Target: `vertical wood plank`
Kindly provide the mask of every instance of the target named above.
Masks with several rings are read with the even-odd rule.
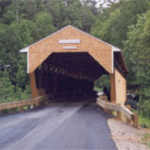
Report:
[[[35,72],[33,72],[29,74],[30,79],[30,83],[32,92],[32,98],[39,96],[39,94],[36,84],[36,78],[35,80],[36,76],[35,78]]]
[[[126,101],[126,80],[124,76],[116,69],[115,70],[115,88],[116,92],[115,90],[116,94],[116,103],[122,105],[124,105]]]
[[[110,98],[112,103],[116,103],[116,92],[115,79],[115,72],[114,74],[110,74]]]

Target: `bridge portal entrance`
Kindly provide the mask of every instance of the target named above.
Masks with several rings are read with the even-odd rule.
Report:
[[[47,37],[19,51],[27,53],[27,73],[29,74],[30,78],[32,92],[32,96],[35,97],[43,95],[47,95],[52,98],[65,97],[69,98],[73,97],[96,96],[95,92],[93,91],[94,83],[100,77],[105,74],[110,77],[110,88],[111,86],[110,95],[110,101],[114,103],[124,104],[126,100],[126,80],[127,70],[123,59],[121,50],[120,49],[93,36],[74,27],[69,25],[61,29]]]
[[[73,52],[69,53],[53,53],[36,69],[35,73],[36,85],[40,94],[48,95],[49,97],[60,98],[77,98],[90,97],[94,97],[96,96],[96,92],[94,90],[94,82],[100,77],[104,74],[108,74],[108,73],[100,64],[96,62],[92,56],[91,56],[86,52],[82,52],[74,53],[76,52]]]

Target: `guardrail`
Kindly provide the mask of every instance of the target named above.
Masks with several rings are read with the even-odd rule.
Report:
[[[136,113],[134,113],[128,108],[124,105],[115,104],[110,102],[108,102],[99,98],[98,98],[96,103],[105,110],[113,111],[117,112],[117,117],[122,120],[123,120],[125,119],[122,117],[126,117],[126,122],[131,124],[132,125],[137,128],[139,126],[138,123],[138,117]]]
[[[12,109],[16,108],[21,109],[23,108],[21,107],[30,106],[35,106],[35,107],[39,106],[42,101],[43,101],[44,97],[40,96],[41,97],[31,98],[33,99],[23,100],[17,101],[5,103],[0,104],[0,111]]]

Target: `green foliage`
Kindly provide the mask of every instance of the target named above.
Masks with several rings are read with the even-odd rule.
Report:
[[[115,11],[111,12],[110,17],[107,19],[103,21],[105,22],[101,22],[101,20],[97,20],[96,24],[95,25],[92,30],[92,34],[93,34],[98,37],[104,40],[114,44],[116,45],[120,45],[120,42],[122,41],[118,40],[121,35],[119,35],[123,32],[122,27],[121,29],[119,25],[120,19],[119,21],[120,13],[120,9],[116,9]]]
[[[127,39],[127,35],[126,34],[128,31],[128,26],[136,23],[138,14],[142,14],[144,12],[148,9],[148,1],[146,0],[140,1],[142,0],[131,0],[127,1],[120,1],[119,3],[115,4],[115,3],[109,8],[103,11],[105,12],[97,18],[95,25],[92,28],[92,34],[93,34],[98,37],[121,48],[123,48],[123,41]]]
[[[147,117],[145,118],[149,118],[150,114],[150,104],[148,100],[144,100],[146,101],[142,101],[140,104],[140,111],[139,111],[141,115]],[[141,104],[142,104],[142,105],[141,106]]]
[[[29,98],[29,97],[31,94],[30,88],[27,84],[26,87],[25,86],[24,90],[20,88],[19,87],[19,86],[16,87],[14,86],[9,78],[8,72],[6,71],[0,74],[0,90],[1,88],[0,93],[0,103],[3,103],[16,100],[20,100]]]
[[[5,101],[10,99],[12,97],[13,98],[14,93],[13,95],[14,91],[13,88],[14,90],[14,86],[12,85],[10,80],[9,80],[7,72],[2,73],[4,74],[0,74],[0,90],[1,88],[0,93],[1,101],[0,102],[3,101],[1,102],[5,102]]]
[[[79,27],[83,26],[81,24],[81,19],[80,15],[82,8],[81,4],[79,0],[73,1],[75,0],[68,0],[70,1],[65,0],[61,1],[63,0],[52,0],[47,2],[47,6],[46,8],[48,12],[50,12],[53,18],[53,22],[56,27],[59,28],[69,24],[71,24],[75,26]]]
[[[129,30],[127,36],[128,38],[124,43],[125,54],[130,74],[129,74],[128,78],[130,82],[129,84],[135,84],[139,86],[138,93],[140,96],[141,101],[140,104],[139,110],[142,115],[148,118],[149,118],[150,114],[150,85],[149,87],[150,79],[150,31],[149,33],[150,25],[150,11],[147,11],[145,14],[141,15],[138,16],[138,19],[136,24],[129,27]]]
[[[145,30],[148,29],[148,23],[150,28],[149,19],[149,15],[150,11],[147,12],[147,13],[138,17],[138,21],[136,25],[133,25],[129,27],[128,38],[129,39],[125,41],[125,47],[126,57],[130,71],[133,72],[135,79],[137,84],[140,84],[140,86],[145,88],[149,87],[150,77],[150,70],[149,72],[150,66],[149,62],[150,60],[150,46],[149,42],[150,34],[148,34],[149,30]]]
[[[108,75],[104,75],[98,79],[95,83],[95,84],[97,91],[100,90],[98,91],[102,91],[102,90],[105,86],[108,90],[110,87],[110,81]]]
[[[57,29],[53,26],[52,21],[52,16],[46,12],[41,12],[35,16],[34,21],[34,30],[33,28],[34,32],[33,30],[34,38],[36,40],[38,40],[44,37],[45,37],[55,31]]]

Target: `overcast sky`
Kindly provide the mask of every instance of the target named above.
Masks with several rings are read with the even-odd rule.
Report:
[[[103,7],[107,7],[109,3],[109,2],[108,2],[109,0],[94,0],[98,2],[97,6],[98,8],[100,4],[103,4]],[[119,0],[111,0],[112,2],[118,2]],[[104,4],[103,4],[104,3]]]

